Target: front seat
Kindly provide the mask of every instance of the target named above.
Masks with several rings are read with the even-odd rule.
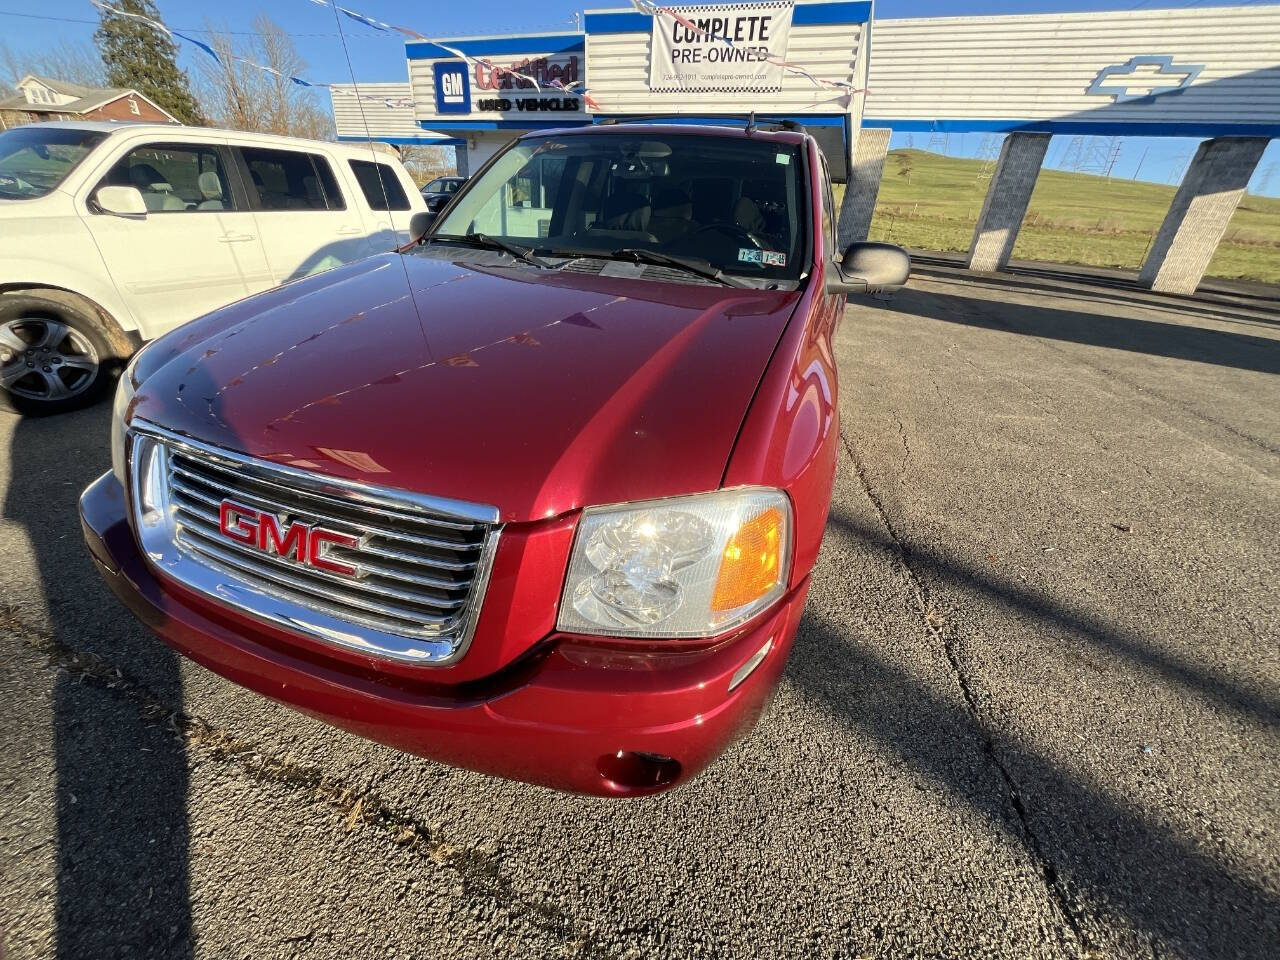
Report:
[[[129,169],[129,178],[131,183],[142,195],[146,208],[150,211],[181,210],[185,208],[185,203],[173,193],[173,188],[156,168],[149,164],[144,163],[132,165]]]
[[[767,224],[766,220],[755,201],[745,196],[739,198],[734,205],[733,218],[736,224],[754,235],[758,236],[765,232]]]
[[[738,185],[733,179],[726,177],[702,177],[693,182],[693,218],[701,226],[726,223],[732,217],[735,199],[738,194]]]
[[[606,229],[621,231],[646,231],[652,214],[652,207],[649,200],[641,194],[629,191],[618,191],[607,198],[602,209],[601,226]]]
[[[602,205],[601,217],[588,231],[589,235],[604,236],[623,242],[656,242],[656,238],[648,229],[653,209],[648,198],[638,193],[622,190],[607,197]]]
[[[660,191],[656,196],[648,227],[649,231],[662,243],[668,243],[688,233],[693,225],[693,200],[688,192],[680,188],[673,187]]]
[[[198,186],[202,199],[197,208],[201,210],[221,210],[225,209],[223,189],[221,179],[215,171],[207,171],[200,174],[198,178]]]

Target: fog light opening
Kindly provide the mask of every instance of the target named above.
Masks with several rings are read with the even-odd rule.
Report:
[[[681,764],[669,756],[644,752],[619,750],[615,753],[602,756],[597,764],[601,776],[612,783],[627,790],[651,790],[670,785],[681,773]]]

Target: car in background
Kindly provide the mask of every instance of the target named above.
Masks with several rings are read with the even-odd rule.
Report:
[[[216,308],[260,291],[398,246],[407,240],[411,216],[427,206],[393,150],[224,130],[160,124],[61,122],[22,126],[0,133],[0,403],[24,413],[56,413],[89,404],[101,396],[138,345]]]
[[[525,135],[500,152],[452,201],[419,243],[230,305],[148,345],[119,380],[113,424],[113,467],[82,494],[80,508],[87,545],[110,588],[169,645],[225,677],[354,732],[449,764],[610,798],[655,793],[689,780],[754,724],[780,678],[800,621],[825,525],[840,451],[839,382],[832,342],[850,293],[896,288],[908,280],[909,256],[885,243],[838,246],[833,196],[823,153],[804,130],[619,124]]]
[[[467,177],[453,177],[439,177],[429,182],[423,187],[421,192],[429,211],[438,214],[458,190],[467,182]]]

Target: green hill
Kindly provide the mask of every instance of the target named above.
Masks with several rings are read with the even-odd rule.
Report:
[[[1046,169],[1041,172],[1013,253],[1014,258],[1137,270],[1174,196],[1175,187]],[[912,149],[891,151],[887,157],[871,231],[871,239],[885,240],[921,250],[967,251],[994,165]],[[1247,195],[1237,210],[1209,268],[1209,275],[1280,283],[1280,199]]]

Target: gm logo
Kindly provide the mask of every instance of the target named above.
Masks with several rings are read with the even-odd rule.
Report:
[[[466,63],[458,61],[438,62],[434,64],[434,77],[436,108],[437,114],[469,114],[471,110],[471,103],[468,73]]]
[[[1152,99],[1163,94],[1176,94],[1186,90],[1204,69],[1204,65],[1192,64],[1175,64],[1172,55],[1139,55],[1124,63],[1103,68],[1086,91],[1086,95],[1112,96],[1115,103]]]

